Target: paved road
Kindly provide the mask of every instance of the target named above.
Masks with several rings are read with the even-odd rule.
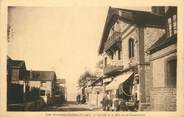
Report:
[[[90,106],[86,104],[77,104],[74,102],[67,102],[66,104],[60,105],[51,106],[47,106],[41,109],[41,111],[90,111],[99,110],[97,111],[101,110],[94,107],[95,106]]]

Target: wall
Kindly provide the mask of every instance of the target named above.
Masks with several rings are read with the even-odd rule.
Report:
[[[153,83],[153,87],[164,87],[165,85],[165,81],[166,77],[165,73],[166,69],[165,62],[166,59],[172,56],[176,56],[176,45],[172,45],[168,47],[156,52],[157,53],[152,54],[151,57],[152,71]]]
[[[158,40],[159,40],[160,37],[165,33],[165,29],[153,27],[145,27],[144,30],[144,45],[145,51],[146,51]],[[149,55],[146,53],[145,54],[145,62],[149,62]]]
[[[117,60],[118,56],[117,58],[117,54],[115,54],[114,58],[116,58],[112,60],[107,54],[105,51],[103,54],[103,67],[105,64],[105,57],[107,57],[107,64],[114,64],[125,65],[123,66],[128,67],[128,63],[130,62],[128,55],[128,39],[132,38],[136,40],[137,40],[138,37],[137,32],[138,30],[134,25],[125,23],[125,22],[118,20],[114,25],[114,27],[113,25],[115,31],[122,32],[125,30],[127,31],[124,33],[122,33],[122,38],[121,36],[122,42],[122,47],[121,58],[120,56],[121,60]],[[113,32],[112,28],[109,34],[108,39],[112,34]],[[133,60],[137,58],[138,54],[137,55],[135,51],[135,58],[134,56]],[[135,50],[137,47],[138,46],[135,46]]]
[[[120,62],[117,64],[120,64],[124,66],[124,68],[129,68],[131,64],[132,65],[138,65],[138,72],[140,76],[140,81],[141,87],[140,85],[141,102],[150,102],[150,92],[152,85],[152,80],[150,75],[151,73],[149,61],[150,59],[150,55],[145,52],[165,33],[165,29],[158,28],[154,27],[137,27],[136,25],[128,24],[122,21],[118,21],[118,23],[115,23],[114,28],[114,30],[122,32],[126,29],[126,32],[122,33],[122,38],[121,36],[122,41],[122,45],[121,60],[114,60]],[[130,58],[129,57],[129,46],[128,42],[130,38],[134,39],[134,57]],[[104,51],[103,55],[104,59],[106,56],[108,59],[107,65],[108,64],[113,64],[114,62]],[[113,32],[111,28],[111,30],[109,36],[111,36]],[[162,84],[162,81],[158,80],[158,82]],[[156,67],[154,64],[153,67]]]
[[[144,78],[145,76],[145,98],[147,99],[145,99],[148,104],[150,101],[150,92],[152,85],[152,80],[150,76],[151,72],[150,67],[150,65],[145,65],[145,71],[144,76],[145,74]]]
[[[151,92],[151,106],[152,110],[157,111],[175,111],[176,109],[176,88],[171,88],[167,87],[166,80],[167,77],[166,72],[167,67],[166,66],[166,60],[171,57],[174,56],[176,56],[176,44],[175,44],[156,52],[151,55],[151,62],[152,72],[153,86]]]
[[[41,82],[39,81],[29,81],[29,86],[31,87],[40,88]]]
[[[152,103],[151,102],[152,110],[155,111],[176,111],[176,88],[169,88],[159,87],[157,88],[153,88],[151,92],[151,101]]]
[[[139,48],[137,53],[139,54],[138,60],[139,62],[137,63],[142,64],[138,67],[139,69],[138,71],[140,76],[141,89],[140,87],[141,93],[141,102],[146,103],[150,103],[150,92],[152,85],[152,78],[150,76],[151,72],[150,67],[150,56],[147,52],[147,51],[161,36],[165,33],[165,29],[161,28],[153,27],[140,27],[139,30],[139,41],[138,39]]]
[[[131,62],[135,64],[138,63],[138,56],[139,56],[137,52],[138,48],[139,47],[137,41],[138,43],[138,28],[134,26],[133,26],[128,30],[127,34],[122,35],[122,53],[121,57],[123,62],[124,67],[127,68],[129,67],[129,63]],[[135,44],[134,49],[134,57],[130,59],[129,56],[129,49],[128,45],[129,45],[128,43],[130,38],[134,39]]]

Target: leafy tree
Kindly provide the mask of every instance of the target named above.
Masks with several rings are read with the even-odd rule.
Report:
[[[79,87],[83,87],[87,86],[88,82],[93,81],[98,77],[94,76],[96,75],[88,71],[86,71],[82,74],[81,74],[79,79],[78,82]]]

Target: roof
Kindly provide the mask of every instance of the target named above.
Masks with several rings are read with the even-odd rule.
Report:
[[[11,67],[16,68],[25,68],[26,69],[25,61],[23,60],[12,60],[9,56],[8,58],[8,63]]]
[[[30,75],[32,72],[32,78],[29,80],[42,81],[51,81],[55,79],[56,79],[56,75],[54,71],[28,71]]]
[[[55,81],[59,84],[65,84],[66,82],[66,80],[64,79],[58,79]]]
[[[97,83],[101,82],[103,79],[103,77],[100,77],[98,78],[94,81],[92,82],[90,86],[93,86]]]
[[[109,7],[109,8],[105,24],[101,40],[100,45],[98,52],[100,54],[102,54],[104,48],[104,44],[108,37],[108,36],[110,29],[114,23],[115,23],[117,19],[119,19],[131,24],[135,24],[143,26],[152,26],[163,27],[165,22],[165,17],[154,14],[150,12],[141,11],[131,10],[117,8],[113,8]]]
[[[158,51],[171,45],[176,43],[177,41],[177,34],[172,36],[168,38],[167,37],[166,33],[158,39],[159,40],[155,42],[148,50],[150,53],[151,54]]]

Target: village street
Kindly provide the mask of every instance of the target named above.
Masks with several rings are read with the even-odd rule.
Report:
[[[99,109],[94,106],[86,104],[76,104],[76,102],[67,102],[64,104],[59,105],[47,106],[42,108],[41,111],[101,111],[101,109]]]
[[[37,8],[31,7],[27,8],[21,7],[8,7],[7,37],[8,49],[6,56],[7,60],[5,62],[7,67],[3,70],[8,72],[5,75],[7,83],[7,94],[5,94],[7,98],[7,111],[91,111],[159,111],[176,111],[177,103],[177,52],[177,7],[173,6],[158,6],[134,8],[119,8],[108,6],[106,8],[82,7],[73,8],[57,7],[50,8],[50,7]],[[52,14],[52,17],[47,17]]]

